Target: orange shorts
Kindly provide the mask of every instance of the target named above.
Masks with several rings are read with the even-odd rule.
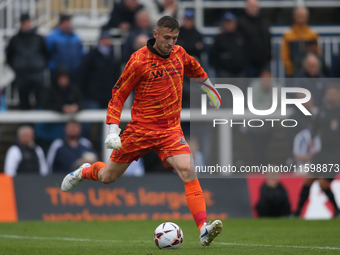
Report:
[[[132,124],[128,124],[125,131],[120,135],[122,144],[119,150],[113,150],[110,159],[111,161],[119,163],[130,163],[144,156],[144,155],[152,150],[154,150],[159,157],[163,162],[164,167],[169,168],[173,168],[165,161],[167,157],[180,154],[191,154],[190,148],[185,140],[183,133],[181,128],[162,130],[152,130],[149,128],[139,126]]]

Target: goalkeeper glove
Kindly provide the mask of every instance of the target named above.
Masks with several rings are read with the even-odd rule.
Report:
[[[209,104],[214,107],[215,107],[216,112],[222,104],[221,101],[221,97],[219,93],[216,89],[215,87],[208,78],[203,82],[201,87],[202,89],[202,90],[206,92],[208,96],[210,101]]]
[[[121,140],[119,136],[121,130],[117,124],[110,124],[109,127],[109,133],[105,141],[105,144],[106,148],[110,149],[114,149],[118,150],[121,146]]]

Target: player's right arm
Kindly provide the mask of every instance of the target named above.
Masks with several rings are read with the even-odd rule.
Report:
[[[132,90],[134,88],[141,78],[139,66],[134,54],[132,55],[125,68],[123,72],[114,86],[112,90],[112,98],[109,103],[107,113],[106,123],[110,125],[109,129],[109,133],[105,141],[106,147],[113,149],[119,149],[121,145],[120,137],[119,136],[121,129],[119,128],[121,113],[125,102]]]

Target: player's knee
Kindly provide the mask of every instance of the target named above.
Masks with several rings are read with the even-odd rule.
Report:
[[[185,182],[189,181],[193,179],[195,179],[191,170],[193,169],[190,168],[190,164],[185,165],[179,166],[179,170],[181,179]]]
[[[187,180],[191,179],[190,178],[190,169],[188,168],[184,168],[184,170],[183,168],[181,172],[182,174],[182,179]]]

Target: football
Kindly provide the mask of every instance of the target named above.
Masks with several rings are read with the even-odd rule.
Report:
[[[183,233],[181,229],[177,224],[170,222],[166,222],[161,224],[156,228],[154,235],[154,239],[155,243],[159,249],[177,249],[182,244],[183,240]]]

